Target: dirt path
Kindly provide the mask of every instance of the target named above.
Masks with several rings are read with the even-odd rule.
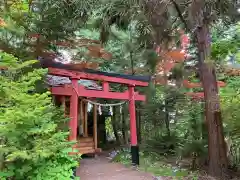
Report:
[[[120,164],[108,162],[110,161],[104,156],[100,156],[96,158],[86,159],[81,160],[80,164],[80,168],[77,169],[77,176],[80,176],[81,180],[151,180],[155,179],[151,175],[144,172],[139,172],[130,168],[127,168]]]

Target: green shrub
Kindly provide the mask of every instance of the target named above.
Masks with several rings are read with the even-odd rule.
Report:
[[[36,179],[40,180],[53,179],[71,179],[72,173],[72,169],[78,165],[78,156],[69,156],[68,154],[71,150],[72,142],[67,142],[68,132],[59,128],[59,124],[69,120],[63,117],[63,111],[52,104],[52,100],[48,91],[39,94],[36,85],[43,81],[47,72],[45,69],[34,69],[30,67],[36,61],[28,61],[22,62],[10,55],[2,52],[0,54],[0,66],[7,66],[9,70],[1,71],[0,78],[0,139],[1,143],[0,152],[0,161],[1,179],[9,177],[14,177],[14,179]]]
[[[180,140],[176,135],[176,133],[172,132],[171,136],[168,136],[166,133],[162,132],[157,132],[149,138],[145,140],[143,146],[144,150],[152,152],[155,152],[159,154],[159,155],[174,154],[175,154],[176,147],[177,148],[180,141]]]

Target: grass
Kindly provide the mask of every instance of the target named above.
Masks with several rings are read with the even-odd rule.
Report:
[[[141,158],[140,165],[139,169],[143,171],[145,171],[154,174],[156,176],[168,176],[181,177],[188,176],[189,174],[187,170],[185,170],[174,168],[170,165],[167,165],[160,161],[155,161],[155,163],[152,159],[146,158]]]
[[[140,163],[139,170],[142,171],[148,172],[154,175],[155,176],[163,176],[174,177],[174,179],[184,179],[182,178],[190,175],[194,177],[195,177],[196,174],[189,171],[190,170],[184,169],[180,169],[164,162],[165,157],[161,157],[154,155],[156,154],[149,155],[145,155],[142,153],[140,153]],[[129,152],[127,151],[121,151],[114,159],[113,161],[121,163],[127,166],[131,166],[131,157]],[[194,179],[196,178],[191,178]]]

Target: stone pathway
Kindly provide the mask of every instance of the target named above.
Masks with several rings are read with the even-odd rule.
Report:
[[[79,176],[81,180],[154,180],[153,176],[149,174],[144,172],[140,172],[136,170],[134,170],[130,168],[124,167],[123,165],[116,163],[109,162],[109,158],[108,160],[105,156],[98,156],[100,157],[86,159],[82,159],[80,163],[80,166],[77,170],[77,176]]]

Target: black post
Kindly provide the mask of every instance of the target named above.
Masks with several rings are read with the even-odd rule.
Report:
[[[139,147],[137,146],[133,146],[132,144],[131,148],[132,162],[133,167],[134,166],[138,166],[139,164]]]

